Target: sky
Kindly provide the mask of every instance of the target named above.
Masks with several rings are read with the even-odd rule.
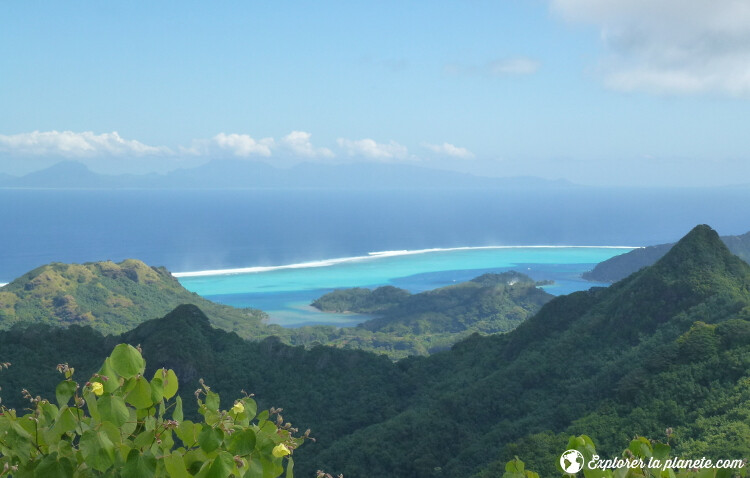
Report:
[[[742,0],[614,0],[316,1],[44,2],[32,1],[0,3],[0,173],[20,175],[65,159],[81,161],[100,173],[161,172],[221,158],[268,162],[284,168],[301,161],[405,163],[491,176],[533,176],[599,185],[687,186],[750,183],[750,2]]]

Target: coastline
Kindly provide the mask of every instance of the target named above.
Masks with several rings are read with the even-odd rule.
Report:
[[[565,245],[511,245],[507,246],[468,246],[449,248],[435,248],[415,250],[399,250],[370,252],[366,255],[337,258],[274,266],[261,266],[237,268],[179,272],[173,272],[172,275],[177,278],[217,276],[259,273],[280,270],[326,267],[349,262],[357,262],[392,257],[430,253],[477,250],[508,249],[624,249],[631,250],[640,248],[644,246],[587,246]]]

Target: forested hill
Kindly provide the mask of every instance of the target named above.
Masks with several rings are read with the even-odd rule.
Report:
[[[537,287],[537,283],[526,275],[513,271],[496,274],[488,273],[469,281],[412,295],[407,291],[390,286],[381,287],[374,290],[359,288],[338,290],[327,294],[311,304],[321,310],[341,312],[346,311],[381,315],[363,323],[358,327],[375,332],[383,332],[400,335],[415,334],[415,335],[469,332],[496,333],[509,331],[538,311],[541,306],[552,299],[552,295]]]
[[[313,476],[317,468],[351,477],[501,476],[498,465],[517,455],[544,476],[557,476],[554,465],[570,434],[589,433],[603,456],[613,456],[634,434],[660,438],[667,427],[673,427],[675,455],[736,458],[750,455],[750,403],[750,266],[731,254],[711,228],[699,225],[657,263],[612,286],[555,298],[511,333],[483,337],[476,334],[443,353],[393,363],[386,358],[359,351],[315,347],[310,350],[286,346],[273,339],[247,343],[234,334],[211,328],[205,316],[193,306],[180,307],[163,319],[149,321],[123,336],[106,338],[89,328],[60,329],[43,326],[0,332],[0,359],[14,363],[0,375],[4,403],[19,403],[19,387],[50,396],[57,379],[54,364],[67,360],[83,377],[97,366],[118,340],[141,345],[149,367],[169,366],[178,370],[184,401],[190,405],[199,376],[223,396],[236,397],[241,389],[255,393],[263,406],[284,406],[284,417],[302,429],[310,427],[319,441],[294,453],[297,476]]]
[[[621,255],[615,256],[596,265],[594,269],[583,274],[584,279],[592,281],[613,283],[626,277],[642,268],[653,264],[662,257],[673,247],[675,243],[670,243],[644,247],[633,250]],[[722,236],[721,239],[733,254],[750,263],[750,232],[737,236]]]
[[[59,326],[88,325],[105,334],[120,333],[133,328],[146,320],[161,317],[180,304],[196,304],[207,314],[213,324],[230,331],[234,331],[247,338],[260,338],[282,332],[281,327],[263,325],[264,313],[255,309],[239,309],[214,303],[188,291],[163,267],[150,267],[139,260],[128,259],[118,263],[108,261],[77,264],[51,263],[30,271],[0,289],[0,328],[6,328],[16,323],[46,323]]]

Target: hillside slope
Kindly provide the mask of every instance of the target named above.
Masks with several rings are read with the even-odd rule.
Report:
[[[88,325],[105,334],[120,333],[131,329],[146,320],[162,316],[181,304],[195,304],[205,311],[215,326],[234,331],[247,338],[260,338],[278,332],[279,327],[269,327],[262,323],[266,314],[256,309],[240,309],[216,304],[188,291],[164,268],[150,267],[139,260],[129,259],[117,264],[109,261],[81,264],[52,263],[35,269],[0,288],[0,327],[6,328],[16,323],[48,323],[54,325]]]
[[[649,246],[633,250],[606,260],[596,265],[594,269],[583,274],[583,278],[590,281],[614,283],[645,267],[653,264],[662,257],[673,247],[674,243]],[[722,236],[721,239],[731,252],[750,264],[750,232],[737,236]]]

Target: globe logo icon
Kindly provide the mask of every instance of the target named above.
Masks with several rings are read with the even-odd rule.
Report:
[[[567,450],[561,455],[560,460],[560,466],[565,472],[570,474],[574,474],[578,472],[583,468],[584,464],[584,457],[579,451],[575,450]]]

